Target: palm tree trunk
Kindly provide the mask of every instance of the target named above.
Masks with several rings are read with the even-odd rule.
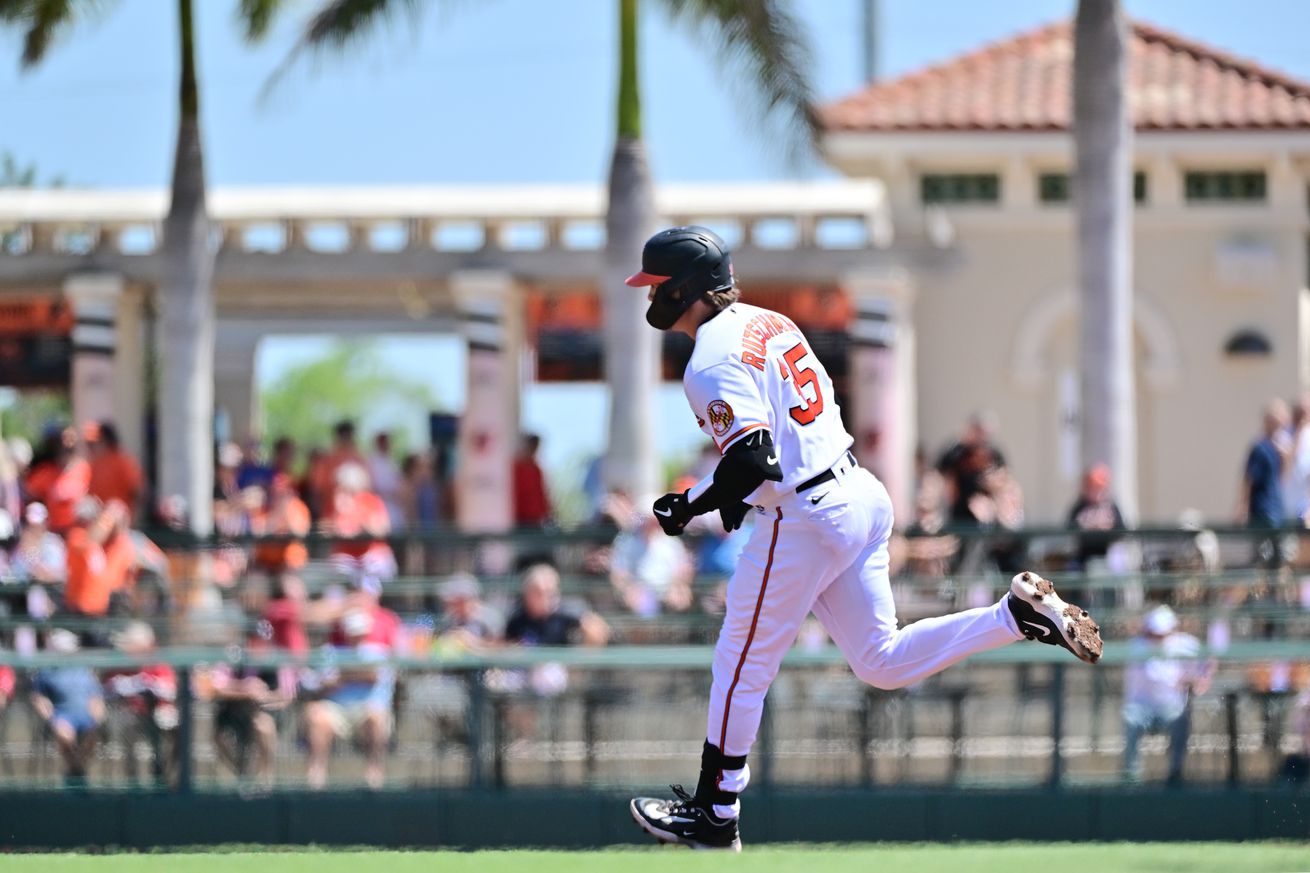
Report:
[[[158,413],[159,447],[159,487],[161,496],[182,495],[186,500],[191,530],[200,535],[212,532],[213,464],[212,427],[214,333],[214,305],[212,287],[215,256],[207,214],[196,74],[192,0],[178,0],[181,56],[179,116],[170,209],[165,222],[162,248],[163,282],[159,297],[159,343],[161,359]]]
[[[618,101],[618,130],[609,177],[605,269],[601,278],[604,304],[604,368],[610,392],[609,439],[604,475],[609,489],[620,488],[637,498],[653,493],[660,485],[652,430],[658,380],[659,334],[644,321],[646,301],[642,292],[624,285],[623,279],[636,269],[644,241],[654,232],[656,219],[653,184],[640,133],[640,105],[637,72],[637,0],[620,0],[620,83]]]
[[[1119,0],[1079,0],[1075,26],[1074,93],[1075,194],[1080,295],[1081,453],[1084,466],[1106,462],[1112,470],[1115,497],[1129,522],[1137,520],[1136,416],[1133,353],[1132,226],[1131,164],[1134,134],[1128,116],[1125,92],[1127,61],[1126,20]]]

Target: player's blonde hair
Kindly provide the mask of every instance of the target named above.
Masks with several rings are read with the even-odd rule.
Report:
[[[739,300],[741,293],[740,289],[734,284],[729,288],[708,293],[704,297],[705,301],[715,313],[721,312]]]

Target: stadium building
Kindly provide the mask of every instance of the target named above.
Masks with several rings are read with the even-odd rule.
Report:
[[[1076,297],[1070,144],[1072,29],[1062,23],[1028,33],[895,80],[881,81],[826,107],[824,154],[846,180],[809,183],[661,187],[656,204],[667,221],[710,223],[734,245],[738,276],[752,301],[787,311],[807,331],[834,377],[861,459],[885,478],[907,519],[915,445],[934,451],[952,439],[969,411],[990,408],[1001,422],[998,438],[1026,492],[1028,523],[1057,520],[1071,501],[1077,485]],[[463,525],[492,529],[509,522],[509,474],[522,380],[600,378],[598,276],[602,270],[604,191],[594,186],[532,188],[218,189],[209,199],[222,246],[217,265],[216,407],[228,433],[238,439],[255,427],[254,355],[262,338],[277,334],[460,332],[469,349],[467,405],[459,423],[460,467]],[[1167,521],[1189,506],[1217,519],[1229,515],[1245,445],[1255,432],[1262,403],[1310,387],[1310,293],[1307,289],[1307,180],[1310,173],[1310,85],[1147,25],[1134,24],[1130,49],[1130,102],[1136,127],[1134,260],[1141,518]],[[0,193],[0,383],[23,386],[69,385],[76,419],[116,417],[129,451],[145,448],[148,373],[164,192],[25,190]],[[678,378],[687,349],[671,338],[664,349],[665,378]]]

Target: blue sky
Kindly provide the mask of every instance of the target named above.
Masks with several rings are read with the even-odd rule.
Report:
[[[616,0],[495,0],[431,3],[429,13],[413,27],[405,18],[346,57],[299,64],[266,101],[259,96],[268,74],[281,62],[313,2],[298,3],[263,47],[245,47],[234,24],[235,0],[197,0],[204,133],[212,185],[602,182],[612,145]],[[98,187],[152,187],[166,184],[171,160],[176,81],[174,3],[161,0],[104,2],[96,20],[65,37],[38,71],[18,73],[18,37],[0,31],[0,89],[0,149],[74,184]],[[739,96],[703,47],[668,26],[656,2],[645,0],[641,36],[645,131],[656,178],[673,181],[773,179],[823,175],[822,166],[788,166],[750,114],[738,110]],[[880,73],[893,76],[1072,13],[1075,0],[881,0]],[[1126,0],[1131,15],[1310,80],[1310,3],[1280,0]],[[524,424],[545,432],[548,459],[555,468],[602,445],[605,398],[594,386],[536,386],[525,392]],[[842,96],[862,84],[861,0],[799,0],[795,6],[811,33],[816,88],[823,98]],[[449,338],[386,339],[388,359],[435,374],[463,370],[459,344]],[[661,400],[665,452],[685,452],[701,440],[673,385]],[[259,363],[261,382],[323,348],[322,338],[268,342]],[[454,375],[435,392],[456,409],[462,401],[462,378]],[[561,432],[551,421],[592,422]],[[559,416],[560,403],[574,414]]]
[[[413,29],[405,19],[347,56],[300,64],[267,101],[258,98],[269,73],[281,62],[313,2],[297,2],[264,47],[244,48],[233,20],[235,0],[199,0],[199,50],[209,177],[213,184],[488,182],[594,182],[603,179],[612,141],[616,0],[498,0],[438,2]],[[165,0],[110,0],[95,19],[63,40],[40,69],[21,75],[17,69],[18,39],[0,32],[0,75],[0,147],[76,183],[105,187],[157,186],[166,183],[171,158],[176,70],[174,4]],[[797,175],[767,144],[704,48],[670,28],[653,1],[645,0],[641,46],[646,132],[657,177],[679,181],[779,178]],[[1071,13],[1074,0],[881,0],[883,75],[895,75]],[[1296,0],[1128,0],[1130,14],[1309,79],[1304,33],[1310,32],[1310,5]],[[860,0],[800,0],[795,5],[810,30],[818,92],[829,98],[849,93],[862,83]]]

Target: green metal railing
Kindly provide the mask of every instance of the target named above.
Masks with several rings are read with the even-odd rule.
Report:
[[[468,746],[467,785],[473,789],[507,784],[503,699],[486,679],[493,671],[526,670],[550,664],[609,680],[596,688],[584,685],[576,694],[581,702],[588,769],[593,765],[596,741],[594,705],[605,706],[604,687],[628,689],[661,675],[685,677],[688,685],[706,681],[713,649],[701,646],[597,648],[506,648],[489,652],[397,657],[383,663],[408,676],[438,673],[455,677],[467,688],[468,700],[463,712]],[[959,683],[927,688],[920,700],[947,706],[950,715],[943,755],[951,783],[960,783],[968,737],[964,722],[969,701],[996,692],[996,671],[1046,671],[1044,684],[1012,704],[1023,707],[1035,704],[1046,712],[1044,742],[1049,743],[1049,760],[1041,783],[1056,788],[1068,783],[1070,754],[1066,746],[1073,707],[1085,720],[1089,693],[1095,694],[1096,684],[1135,659],[1129,646],[1110,643],[1100,666],[1079,665],[1060,649],[1032,644],[1011,646],[974,656],[960,674],[961,679],[989,670],[991,691]],[[51,667],[83,666],[95,670],[123,670],[149,664],[168,664],[178,672],[178,766],[172,789],[186,794],[196,790],[197,701],[192,680],[205,666],[226,663],[254,669],[379,667],[384,664],[322,649],[300,658],[274,653],[256,653],[232,648],[166,648],[143,658],[107,651],[22,656],[0,651],[0,663],[26,672]],[[1222,782],[1235,785],[1243,780],[1239,735],[1239,707],[1268,726],[1273,711],[1284,713],[1293,694],[1254,691],[1231,679],[1214,693],[1228,738]],[[1253,641],[1235,643],[1221,652],[1203,652],[1229,668],[1272,662],[1310,662],[1310,641]],[[863,775],[857,784],[873,787],[877,753],[873,749],[875,708],[917,698],[867,690],[855,725],[845,739],[857,750]],[[844,659],[834,647],[808,651],[796,649],[787,655],[782,675],[807,683],[838,674]],[[780,757],[778,726],[792,715],[769,704],[753,756],[760,783],[772,784]],[[660,701],[651,698],[637,705],[656,708]]]

